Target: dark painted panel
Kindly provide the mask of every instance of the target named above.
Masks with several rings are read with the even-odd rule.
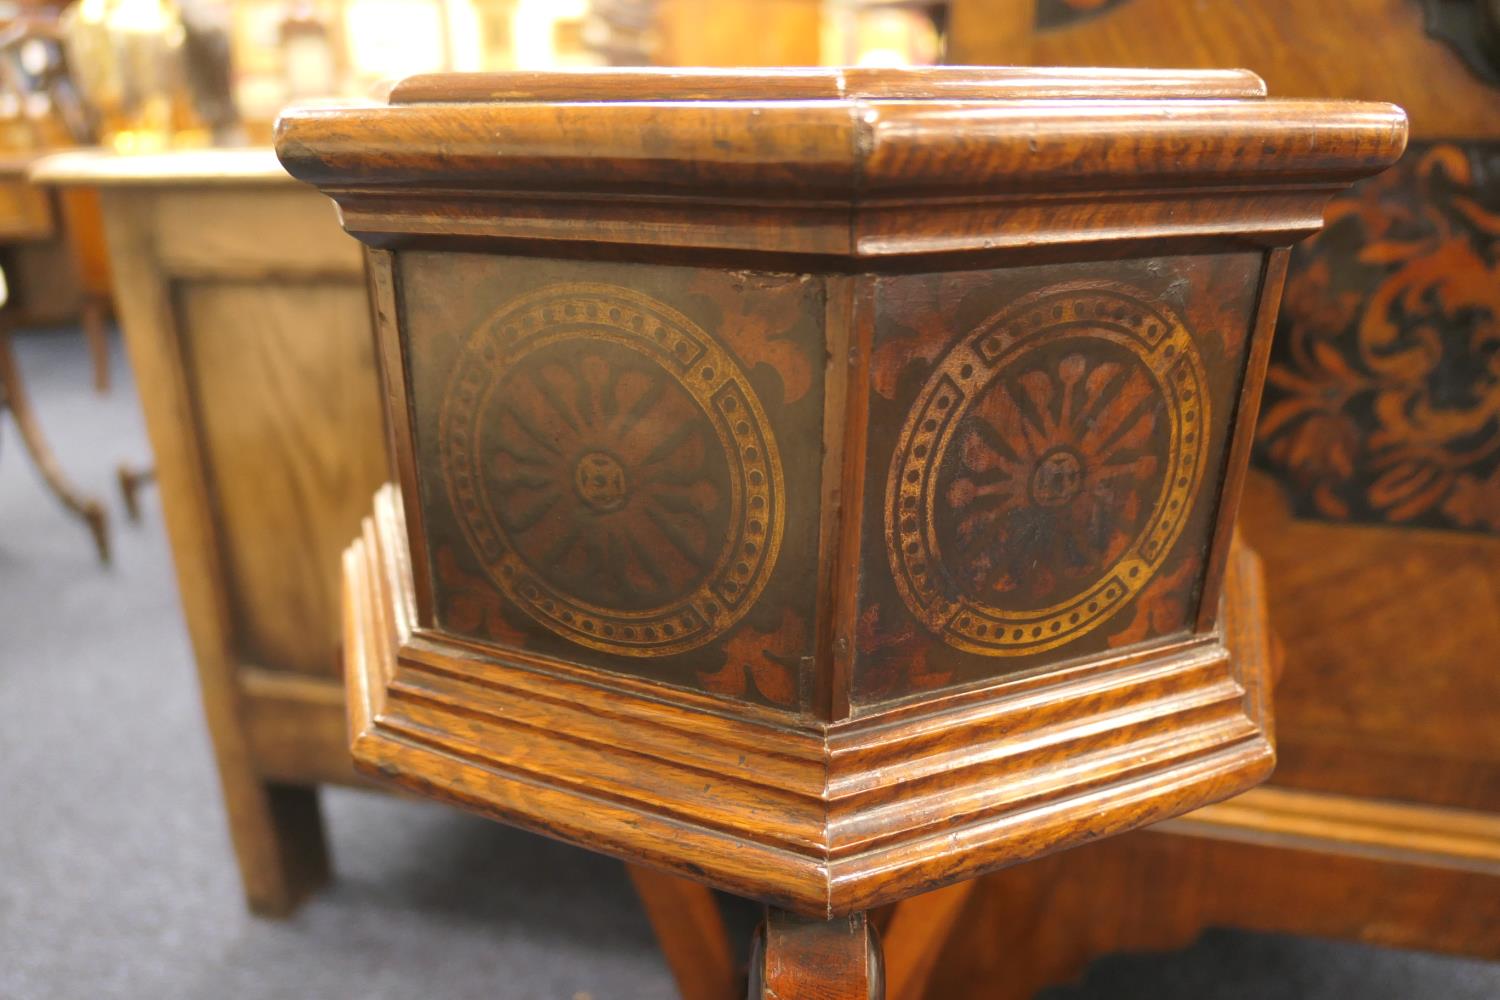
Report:
[[[860,610],[851,701],[865,707],[939,687],[968,683],[1188,631],[1197,604],[1225,460],[1227,434],[1241,385],[1261,261],[1255,253],[874,278],[875,313]]]
[[[821,452],[824,290],[819,278],[682,267],[413,252],[398,257],[416,432],[416,454],[439,628],[503,647],[518,647],[590,666],[802,712],[810,705]]]

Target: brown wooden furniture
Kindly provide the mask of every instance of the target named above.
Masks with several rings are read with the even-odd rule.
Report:
[[[72,513],[87,524],[101,561],[107,563],[110,555],[107,515],[99,502],[81,494],[68,482],[41,432],[11,346],[10,333],[17,310],[11,303],[10,273],[0,272],[0,383],[0,415],[8,411],[15,420],[23,444],[51,492]],[[28,184],[25,176],[31,157],[0,158],[0,243],[32,247],[55,237],[55,215],[47,193]],[[97,379],[103,344],[102,338],[94,347]],[[107,355],[102,363],[107,367]]]
[[[751,971],[753,996],[880,996],[880,955],[866,911],[1228,796],[1262,779],[1273,761],[1265,708],[1270,666],[1252,556],[1231,554],[1234,520],[1289,243],[1318,227],[1329,196],[1400,155],[1405,117],[1390,105],[1269,102],[1254,74],[969,69],[937,71],[662,72],[414,78],[395,86],[387,106],[290,111],[277,126],[279,157],[339,203],[344,226],[366,243],[397,473],[345,560],[347,679],[354,756],[363,772],[454,804],[771,903]]]
[[[359,246],[340,232],[328,203],[290,180],[268,150],[123,157],[91,152],[60,154],[37,164],[32,176],[40,183],[98,192],[104,214],[119,316],[150,434],[178,581],[247,902],[259,913],[285,913],[327,877],[328,865],[316,792],[319,783],[355,781],[344,742],[339,675],[338,552],[358,523],[369,491],[388,476]]]
[[[107,564],[111,555],[108,518],[99,501],[79,493],[67,479],[43,436],[39,422],[32,408],[23,377],[12,348],[9,312],[3,312],[0,321],[0,416],[9,413],[15,421],[22,443],[49,489],[69,511],[83,521],[89,529],[100,561]],[[7,305],[8,292],[4,273],[0,271],[0,311]]]
[[[329,874],[316,791],[319,785],[359,783],[349,759],[340,680],[339,552],[358,526],[372,490],[389,475],[360,245],[342,232],[327,200],[291,180],[268,149],[125,157],[96,152],[58,154],[35,167],[37,182],[102,200],[122,322],[150,432],[178,577],[247,902],[259,914],[286,914]],[[734,968],[715,903],[690,883],[634,869],[631,877],[685,1000],[716,1000],[733,992]],[[146,474],[121,469],[122,491],[130,503]]]
[[[58,194],[30,183],[30,167],[45,154],[38,152],[19,152],[0,156],[0,240],[9,277],[12,309],[18,323],[46,326],[79,321],[89,346],[96,389],[106,391],[109,383],[108,332],[108,275],[100,269],[96,246],[99,236],[98,210],[87,195]]]
[[[95,387],[98,392],[107,392],[110,386],[108,342],[108,325],[113,312],[111,281],[103,230],[102,212],[98,192],[88,187],[72,187],[58,191],[57,209],[77,277],[80,295],[80,323],[88,341],[93,361]]]
[[[1333,199],[1326,230],[1293,250],[1241,520],[1245,536],[1264,558],[1272,623],[1284,645],[1286,666],[1276,693],[1279,765],[1268,786],[1195,817],[982,882],[944,953],[934,998],[981,989],[986,997],[1021,997],[1077,973],[1089,958],[1106,952],[1184,945],[1210,924],[1346,938],[1500,959],[1500,675],[1493,669],[1500,646],[1500,420],[1500,376],[1493,364],[1500,300],[1500,73],[1476,45],[1494,5],[1387,0],[1191,5],[1162,0],[1000,2],[955,0],[949,50],[955,60],[1088,65],[1253,65],[1277,94],[1314,99],[1341,96],[1395,100],[1410,113],[1413,142],[1397,167]]]

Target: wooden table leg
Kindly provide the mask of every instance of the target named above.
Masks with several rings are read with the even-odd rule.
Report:
[[[156,480],[156,471],[154,467],[139,468],[122,463],[117,466],[116,472],[122,499],[126,509],[127,516],[132,523],[139,523],[142,515],[139,494],[142,487]]]
[[[967,880],[896,903],[883,932],[885,979],[890,1000],[922,1000],[925,996],[944,944],[969,899],[975,884],[975,880]]]
[[[103,394],[108,392],[111,385],[109,359],[107,315],[107,301],[89,294],[84,301],[81,312],[81,325],[90,350],[96,392]]]
[[[628,864],[626,868],[653,929],[659,946],[676,981],[681,1000],[735,1000],[741,985],[720,910],[711,889],[696,882],[641,866]]]
[[[67,480],[41,433],[41,429],[31,408],[12,349],[9,330],[0,329],[0,409],[8,408],[15,418],[23,443],[50,489],[63,505],[86,523],[90,529],[101,562],[108,564],[111,555],[107,520],[104,509],[100,503],[79,493]]]
[[[771,906],[756,938],[750,964],[749,1000],[883,1000],[884,994],[881,948],[864,912],[827,921],[799,916]]]

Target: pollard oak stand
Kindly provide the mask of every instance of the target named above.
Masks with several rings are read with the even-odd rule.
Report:
[[[409,78],[383,106],[293,110],[277,126],[281,162],[339,203],[345,228],[365,243],[397,476],[345,558],[347,676],[353,756],[365,773],[478,812],[767,902],[751,975],[751,996],[881,996],[881,956],[865,911],[1030,858],[1175,815],[1253,786],[1274,763],[1266,705],[1270,668],[1250,556],[1231,557],[1235,513],[1289,244],[1318,227],[1327,198],[1400,155],[1406,119],[1391,105],[1270,101],[1253,73],[955,68],[929,71],[631,72]]]

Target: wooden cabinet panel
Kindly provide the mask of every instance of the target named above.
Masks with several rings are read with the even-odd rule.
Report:
[[[53,214],[45,193],[21,180],[0,179],[0,238],[7,240],[32,240],[45,239],[54,233]]]
[[[1413,137],[1475,137],[1500,131],[1500,101],[1450,44],[1428,35],[1424,28],[1424,4],[1415,0],[1325,0],[1315,5],[1299,0],[1258,0],[1254,3],[1190,3],[1179,0],[1116,0],[1107,4],[1046,0],[954,0],[947,57],[954,64],[1008,63],[1033,66],[1190,67],[1246,67],[1264,77],[1272,93],[1299,98],[1378,99],[1402,104],[1410,116]],[[1030,30],[1017,24],[1016,6],[1033,7]]]
[[[239,645],[247,662],[320,674],[337,673],[339,555],[375,488],[386,476],[381,416],[363,286],[347,282],[283,282],[272,285],[231,281],[194,280],[177,282],[174,299],[195,407],[201,427],[206,470],[218,514]]]
[[[1500,671],[1493,669],[1500,644],[1500,538],[1478,534],[1331,524],[1292,518],[1283,489],[1263,472],[1251,476],[1242,515],[1244,532],[1272,569],[1269,609],[1289,656],[1276,693],[1280,761],[1275,780],[1279,785],[1500,812]]]
[[[293,183],[268,150],[242,149],[120,156],[94,151],[57,154],[33,167],[35,181],[58,186],[72,202],[100,201],[115,302],[152,444],[156,477],[246,900],[257,913],[285,914],[329,876],[316,785],[353,780],[341,706],[338,580],[339,553],[357,527],[375,487],[389,477],[362,249],[341,232],[326,199]]]
[[[248,190],[238,187],[186,189],[158,199],[155,226],[156,250],[165,269],[172,274],[242,274],[254,278],[282,275],[337,274],[362,282],[362,256],[359,244],[347,238],[337,226],[337,213],[309,192],[281,185]],[[262,234],[265,238],[247,238],[247,234]]]

